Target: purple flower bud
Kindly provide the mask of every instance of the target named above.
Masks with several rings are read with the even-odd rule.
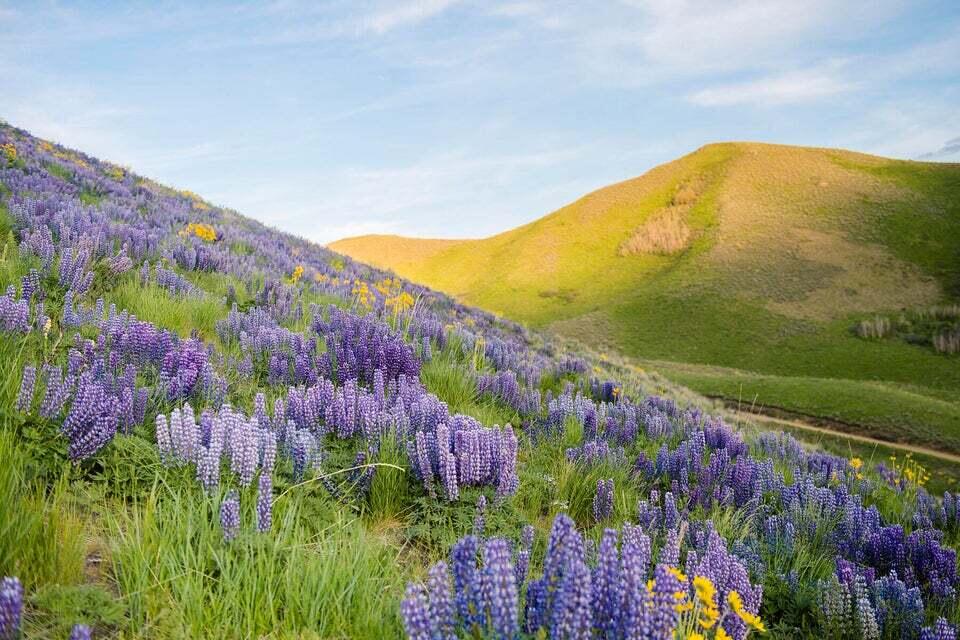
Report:
[[[238,535],[240,527],[240,509],[239,498],[235,491],[231,491],[222,502],[220,510],[220,519],[222,531],[225,541],[231,541]]]
[[[24,413],[29,413],[32,405],[37,375],[36,368],[30,364],[24,367],[22,380],[16,403],[17,410]]]
[[[272,505],[273,501],[272,490],[272,478],[269,471],[265,469],[261,471],[258,482],[258,495],[256,508],[257,512],[257,525],[258,531],[262,533],[267,532],[271,529],[272,523]]]

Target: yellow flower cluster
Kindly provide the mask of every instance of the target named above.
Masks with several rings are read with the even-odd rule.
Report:
[[[354,283],[352,291],[352,294],[357,302],[361,307],[370,308],[372,305],[374,299],[374,295],[366,282],[358,279]]]
[[[47,141],[43,141],[39,143],[39,148],[43,151],[48,153],[53,151],[53,145]]]
[[[53,154],[56,158],[73,163],[80,167],[89,169],[90,167],[88,163],[81,158],[72,153],[66,152],[54,151]]]
[[[717,599],[717,590],[714,584],[709,578],[702,576],[695,576],[692,581],[694,598],[690,599],[687,591],[688,577],[676,568],[670,566],[669,571],[685,587],[673,594],[676,603],[673,608],[681,615],[674,630],[674,637],[678,639],[693,640],[731,640],[721,623],[723,619]],[[738,617],[752,630],[762,633],[767,631],[759,616],[745,609],[740,594],[732,590],[727,597],[730,612]],[[647,591],[652,595],[655,585],[655,580],[648,580]]]
[[[301,265],[297,265],[293,271],[290,278],[291,282],[295,284],[300,280],[304,272],[304,267]]]
[[[375,283],[374,287],[385,297],[398,293],[402,287],[402,283],[399,278],[391,278],[387,277]]]
[[[863,478],[863,474],[861,473],[861,469],[863,466],[863,462],[861,458],[857,457],[854,457],[849,460],[850,467],[854,470],[856,480],[859,480]]]
[[[707,630],[712,629],[717,623],[720,617],[720,613],[716,601],[716,588],[710,579],[702,576],[696,576],[693,581],[696,597],[699,607],[699,614],[697,618],[697,623],[700,628]]]
[[[925,467],[912,458],[912,453],[907,453],[904,457],[904,461],[900,464],[896,455],[891,455],[890,458],[893,470],[897,478],[909,487],[914,488],[924,487],[931,477]]]
[[[208,210],[210,207],[204,202],[200,196],[193,192],[188,190],[182,190],[178,193],[183,196],[191,200],[194,207],[199,210]]]
[[[106,172],[107,176],[117,181],[123,180],[125,173],[124,169],[118,166],[111,166]]]
[[[6,157],[9,162],[15,162],[17,158],[17,150],[13,143],[4,143],[6,144],[0,145],[0,149]]]
[[[386,298],[385,305],[393,309],[394,313],[398,315],[406,311],[412,307],[414,303],[414,297],[405,291],[401,291],[395,296]]]
[[[181,233],[183,236],[193,235],[207,242],[213,242],[217,240],[217,235],[215,229],[210,225],[203,223],[189,223]]]

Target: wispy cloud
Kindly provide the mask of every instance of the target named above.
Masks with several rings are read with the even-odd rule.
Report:
[[[802,71],[764,77],[756,80],[716,86],[698,91],[689,96],[691,103],[707,107],[721,107],[743,105],[754,105],[766,107],[807,102],[828,97],[854,89],[856,85],[828,73]]]
[[[403,3],[391,3],[379,10],[360,17],[357,23],[357,29],[360,34],[370,32],[380,35],[398,28],[413,26],[442,13],[460,2],[462,0],[416,0]]]

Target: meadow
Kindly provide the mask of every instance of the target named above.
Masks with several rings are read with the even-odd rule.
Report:
[[[956,548],[960,535],[960,495],[916,457],[867,448],[813,447],[786,433],[740,422],[714,403],[623,361],[512,322],[210,204],[195,194],[166,187],[114,165],[0,124],[0,433],[0,638],[634,638],[891,638],[954,639],[960,616]],[[665,242],[647,233],[632,247]]]
[[[575,339],[600,351],[617,352],[700,392],[847,424],[851,429],[893,441],[945,447],[956,453],[960,390],[960,362],[955,352],[960,330],[956,316],[930,322],[931,310],[953,306],[960,295],[960,165],[901,161],[838,150],[751,143],[711,144],[631,180],[605,187],[531,223],[486,239],[455,241],[372,236],[341,240],[331,247],[504,316]],[[862,335],[858,328],[881,320],[892,329],[881,336]]]

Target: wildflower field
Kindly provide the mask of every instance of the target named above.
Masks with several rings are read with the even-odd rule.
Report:
[[[558,639],[889,638],[954,639],[959,618],[956,545],[960,539],[960,494],[930,492],[930,474],[916,459],[839,456],[809,447],[785,433],[740,429],[683,390],[666,388],[634,369],[473,308],[131,172],[0,124],[0,589],[0,638],[554,638]]]

